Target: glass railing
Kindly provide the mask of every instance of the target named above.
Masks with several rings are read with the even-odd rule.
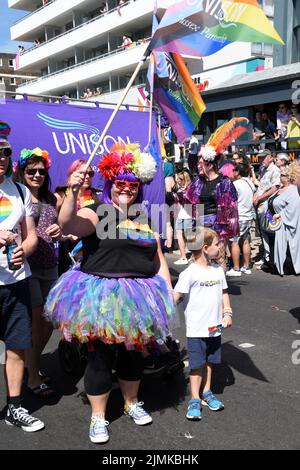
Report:
[[[18,20],[11,25],[14,26],[19,23],[23,21],[33,15],[42,10],[51,4],[60,0],[51,0],[46,4],[41,6],[41,7],[34,11],[29,13]],[[107,11],[98,15],[94,18],[75,27],[61,34],[63,35],[78,28],[79,27],[101,17],[106,16],[106,15],[115,11],[119,11],[120,7],[114,7],[114,8]],[[127,2],[122,5],[122,9],[129,4],[139,0],[127,0]],[[51,38],[49,41],[45,41],[48,42],[55,38]]]
[[[48,2],[32,12],[29,13],[16,21],[11,25],[14,26],[19,23],[33,15],[47,7],[51,4],[59,0],[49,0]]]
[[[99,14],[99,15],[72,28],[60,34],[53,37],[46,41],[42,42],[37,46],[33,45],[33,46],[25,50],[21,55],[23,56],[32,51],[36,49],[37,47],[40,48],[44,45],[48,44],[75,31],[104,17],[119,10],[119,6],[114,8],[104,13]],[[122,9],[123,8],[129,4],[130,4],[139,0],[129,0],[124,4],[122,5]],[[52,3],[58,0],[52,0],[51,4]],[[48,4],[42,7],[43,8],[50,4],[49,3]]]
[[[108,57],[114,56],[123,52],[125,52],[133,50],[137,47],[144,45],[149,42],[151,38],[144,38],[146,39],[136,41],[136,43],[135,47],[131,47],[129,48],[120,46],[120,48],[110,52],[97,56],[79,63],[73,65],[69,67],[64,68],[52,73],[45,75],[42,76],[37,79],[29,81],[25,81],[25,83],[22,83],[21,86],[30,84],[38,82],[57,75],[85,65]]]

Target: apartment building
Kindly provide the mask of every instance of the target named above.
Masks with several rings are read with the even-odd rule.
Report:
[[[14,64],[15,54],[3,53],[0,52],[0,90],[5,90],[11,92],[15,92],[17,87],[22,81],[14,75],[16,75],[14,68]]]
[[[28,46],[17,61],[18,73],[25,74],[39,71],[41,76],[37,79],[24,81],[18,88],[19,93],[51,95],[59,96],[64,95],[75,98],[86,97],[108,102],[115,102],[118,98],[120,91],[125,88],[138,62],[141,58],[151,36],[153,5],[153,0],[128,0],[120,8],[117,0],[48,0],[8,0],[9,7],[26,11],[25,16],[11,26],[11,40],[28,42]],[[272,66],[272,47],[260,44],[234,43],[218,53],[203,59],[187,57],[185,59],[192,75],[197,83],[205,81],[208,87],[215,87],[232,76]],[[136,78],[135,85],[128,96],[129,103],[137,102],[146,79],[147,63]],[[262,5],[271,18],[274,13],[273,0],[261,0]],[[158,0],[158,9],[166,7],[175,0]],[[129,37],[132,43],[124,45],[124,37]]]

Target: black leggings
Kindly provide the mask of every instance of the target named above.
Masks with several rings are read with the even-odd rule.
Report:
[[[110,391],[112,384],[112,369],[115,356],[117,353],[116,370],[117,377],[122,380],[131,381],[137,381],[141,379],[143,372],[144,361],[141,353],[139,352],[126,350],[124,344],[112,345],[107,345],[98,340],[93,342],[94,351],[88,353],[88,361],[84,378],[85,390],[88,395],[96,396],[104,394]]]

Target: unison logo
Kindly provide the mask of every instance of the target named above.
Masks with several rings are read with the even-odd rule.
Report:
[[[58,153],[62,155],[71,154],[75,155],[79,153],[83,156],[91,154],[100,137],[100,132],[98,128],[90,125],[74,121],[70,121],[53,118],[40,112],[36,116],[43,121],[45,125],[55,130],[52,131],[52,136],[55,147]],[[107,153],[112,146],[117,143],[123,143],[127,144],[131,143],[130,138],[127,136],[124,138],[120,136],[115,137],[111,135],[106,135],[96,154],[101,156],[103,153]]]

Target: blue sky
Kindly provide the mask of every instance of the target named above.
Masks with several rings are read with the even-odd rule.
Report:
[[[10,9],[8,7],[8,0],[0,0],[0,7],[1,5],[0,14],[0,52],[5,52],[18,53],[18,45],[21,44],[27,45],[24,43],[15,41],[11,41],[10,34],[10,27],[13,23],[26,14],[26,12],[18,10]]]

